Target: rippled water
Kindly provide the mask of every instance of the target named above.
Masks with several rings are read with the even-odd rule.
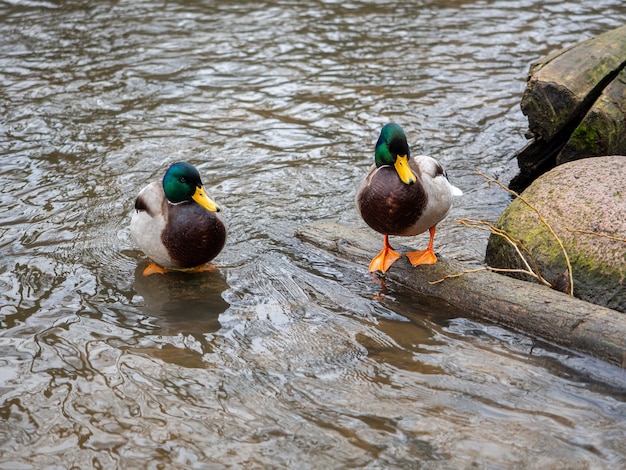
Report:
[[[516,171],[510,156],[523,145],[526,122],[518,107],[529,63],[540,56],[624,23],[626,8],[621,0],[576,1],[256,2],[70,2],[33,0],[0,2],[0,205],[0,416],[0,466],[8,468],[222,468],[348,468],[352,467],[497,468],[616,468],[626,464],[626,379],[622,370],[499,328],[463,319],[463,313],[432,305],[394,285],[381,286],[363,266],[342,262],[297,241],[292,234],[299,225],[322,219],[363,227],[352,202],[356,185],[370,163],[379,126],[392,119],[405,126],[414,152],[437,156],[464,194],[437,234],[441,254],[474,262],[482,260],[486,239],[455,224],[456,217],[494,219],[509,201],[500,189],[487,186],[474,169],[508,180]],[[215,263],[220,270],[202,275],[140,276],[146,262],[130,241],[128,226],[135,193],[177,159],[197,164],[229,227],[229,242]]]

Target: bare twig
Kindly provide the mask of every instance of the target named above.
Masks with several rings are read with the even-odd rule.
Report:
[[[521,272],[529,275],[545,285],[550,286],[550,283],[541,276],[540,271],[536,262],[530,251],[524,246],[521,240],[513,238],[510,234],[505,231],[494,226],[489,222],[465,218],[458,221],[457,222],[468,227],[483,230],[487,230],[504,238],[515,250],[526,269],[514,270],[507,270],[504,272]],[[500,272],[501,268],[494,268],[488,267],[490,270]],[[529,258],[533,266],[532,268],[528,263],[527,258]],[[526,255],[525,257],[522,253],[522,250]]]
[[[567,227],[564,228],[569,232],[573,232],[585,234],[592,235],[609,239],[616,241],[622,242],[626,243],[626,238],[622,238],[613,236],[603,233],[586,230],[580,229],[574,229]]]
[[[542,278],[535,273],[531,271],[523,269],[518,269],[496,268],[489,266],[484,266],[482,267],[473,269],[465,270],[459,273],[447,275],[440,279],[435,281],[429,281],[429,284],[433,285],[434,284],[440,283],[448,279],[456,278],[466,274],[474,273],[486,270],[496,272],[519,273],[527,274],[543,282],[547,282]],[[551,284],[547,283],[548,287]]]

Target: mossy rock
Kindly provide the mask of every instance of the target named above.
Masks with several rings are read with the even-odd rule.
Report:
[[[626,156],[611,156],[582,159],[563,164],[545,174],[532,183],[521,195],[540,212],[561,240],[568,254],[572,268],[574,283],[574,295],[579,298],[626,313],[626,241],[626,182]],[[541,221],[537,213],[520,199],[516,199],[504,211],[495,225],[520,241],[529,250],[542,276],[550,282],[557,281],[567,270],[565,257],[559,245],[549,230]],[[522,268],[523,264],[514,248],[503,237],[492,234],[487,245],[486,262],[492,267],[515,269]],[[581,230],[611,236],[621,240],[574,231]],[[533,280],[530,276],[516,275],[522,278]]]

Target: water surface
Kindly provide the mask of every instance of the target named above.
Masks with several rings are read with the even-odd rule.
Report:
[[[508,195],[476,175],[475,169],[507,181],[516,171],[510,156],[523,145],[527,122],[518,107],[529,64],[538,57],[623,24],[626,8],[622,1],[484,1],[336,2],[332,1],[198,2],[74,2],[34,1],[0,3],[0,249],[0,414],[0,465],[9,468],[75,467],[80,468],[382,468],[617,468],[626,464],[626,383],[623,370],[488,324],[480,324],[368,275],[367,267],[341,261],[296,240],[293,232],[303,224],[327,219],[365,229],[352,203],[356,186],[370,164],[379,128],[391,119],[404,125],[414,152],[436,156],[465,193],[439,228],[436,245],[441,255],[481,263],[487,238],[455,223],[462,216],[494,221],[508,202]],[[195,276],[140,276],[146,261],[130,240],[128,226],[136,192],[178,159],[197,165],[229,228],[228,245],[216,260],[217,271]],[[428,239],[423,236],[405,242],[420,248]]]

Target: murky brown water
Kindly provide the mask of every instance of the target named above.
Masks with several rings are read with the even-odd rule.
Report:
[[[437,234],[441,254],[480,262],[485,245],[484,235],[470,232],[453,222],[461,216],[494,220],[509,200],[501,190],[487,186],[473,168],[508,180],[515,170],[508,158],[523,145],[526,123],[518,105],[529,63],[537,57],[624,23],[626,8],[622,0],[576,1],[258,2],[70,2],[34,1],[0,3],[0,248],[0,465],[4,468],[362,468],[616,468],[626,465],[626,378],[621,370],[428,305],[391,284],[383,294],[364,266],[342,263],[295,240],[293,232],[299,225],[324,218],[363,227],[352,202],[356,185],[369,165],[379,127],[392,118],[406,127],[414,152],[436,155],[465,194]],[[128,226],[135,193],[177,159],[196,163],[215,199],[222,205],[231,238],[216,262],[220,271],[196,276],[139,276],[146,262],[130,241]]]

